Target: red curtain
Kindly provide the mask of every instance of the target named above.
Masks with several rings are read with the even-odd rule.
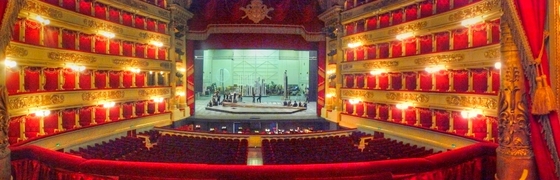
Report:
[[[93,108],[91,107],[82,107],[80,110],[80,126],[85,127],[85,126],[89,126],[91,123],[91,113]]]
[[[137,87],[141,87],[145,86],[144,81],[145,76],[145,72],[143,73],[136,73],[136,82],[135,82]]]
[[[346,25],[345,26],[346,31],[346,35],[350,35],[354,34],[354,26],[355,26],[353,22],[350,23]]]
[[[149,101],[145,103],[148,103],[147,107],[149,108],[147,110],[148,114],[155,114],[155,110],[156,106],[155,107],[155,102],[151,101]]]
[[[452,112],[453,120],[453,126],[456,134],[463,136],[467,133],[468,129],[468,120],[462,117],[461,113],[459,112],[454,111]]]
[[[402,74],[400,73],[390,73],[392,83],[391,81],[391,88],[394,90],[401,90],[402,88]]]
[[[79,50],[87,52],[92,52],[92,39],[93,35],[91,35],[80,33],[79,37],[80,37],[79,43],[80,42],[79,46]]]
[[[132,103],[124,103],[123,106],[123,117],[126,119],[130,119],[132,116],[132,111],[134,104]]]
[[[76,124],[75,123],[75,115],[76,113],[74,109],[69,109],[71,110],[63,110],[62,113],[62,127],[67,130],[73,129],[74,128]]]
[[[109,118],[111,121],[115,121],[119,120],[120,114],[120,107],[119,105],[115,105],[115,106],[110,108],[109,111]]]
[[[8,140],[10,144],[14,144],[20,141],[20,136],[21,128],[20,130],[21,117],[12,117],[9,122],[8,129]]]
[[[385,13],[379,16],[380,20],[379,25],[380,23],[380,28],[388,27],[390,24],[390,15],[389,13]]]
[[[391,107],[391,111],[388,113],[391,113],[392,117],[392,120],[396,122],[401,122],[402,118],[403,118],[402,115],[402,110],[397,108],[395,107],[397,106],[390,105]]]
[[[436,13],[439,13],[437,14],[450,10],[450,0],[436,0]]]
[[[107,50],[107,44],[108,39],[104,37],[100,36],[94,36],[95,40],[95,52],[101,54],[106,54]]]
[[[164,101],[162,102],[157,104],[158,106],[158,110],[161,114],[162,113],[166,111],[165,107],[166,105],[166,101]]]
[[[430,16],[433,14],[433,1],[431,0],[427,0],[429,1],[424,1],[420,3],[420,16],[421,18],[425,17]]]
[[[21,26],[22,20],[20,19],[18,19],[14,24],[12,36],[12,40],[17,42],[21,41],[20,36]]]
[[[377,83],[375,79],[375,76],[373,75],[368,75],[366,77],[367,79],[367,83],[368,89],[374,89],[376,87],[376,83]]]
[[[64,84],[62,86],[63,89],[66,90],[74,90],[75,88],[75,84],[76,74],[75,73],[72,69],[66,68],[62,70],[64,80]]]
[[[474,92],[479,93],[485,93],[487,89],[488,76],[488,72],[487,69],[471,69],[472,76],[473,80],[473,88]]]
[[[106,5],[96,2],[95,5],[95,17],[105,20],[107,19],[106,6]]]
[[[166,54],[167,49],[164,47],[159,47],[158,50],[158,59],[162,60],[166,60],[166,56],[167,52]]]
[[[62,7],[68,10],[72,11],[76,11],[76,1],[74,0],[62,0]]]
[[[384,90],[388,89],[389,85],[388,87],[388,81],[389,75],[387,73],[383,73],[379,75],[377,76],[379,76],[378,81],[379,79],[379,85],[380,89]]]
[[[12,95],[18,93],[20,81],[19,79],[20,75],[20,70],[19,70],[15,68],[6,68],[6,82],[10,82],[11,83],[6,83],[6,87],[9,95]]]
[[[134,74],[132,72],[128,71],[124,71],[123,74],[123,86],[126,88],[128,88],[132,86],[132,79]]]
[[[490,25],[492,33],[492,43],[499,43],[500,41],[500,19],[497,19],[492,21],[491,20]]]
[[[81,72],[80,71],[79,78],[79,85],[81,89],[91,89],[91,81],[92,71],[88,70],[86,70]]]
[[[454,9],[462,7],[468,4],[469,4],[469,0],[454,0]]]
[[[34,114],[32,114],[27,116],[26,115],[25,127],[24,132],[25,136],[29,139],[35,138],[39,136],[40,128],[40,118]]]
[[[372,119],[376,116],[376,105],[372,103],[366,103],[367,111],[367,116]]]
[[[402,55],[402,42],[400,41],[394,41],[391,43],[392,57],[401,57]]]
[[[416,124],[417,119],[416,118],[416,109],[412,108],[408,108],[404,110],[405,112],[405,117],[404,117],[406,122],[407,122],[408,125],[412,125]]]
[[[473,47],[477,47],[487,45],[488,40],[487,33],[487,24],[485,23],[482,23],[472,26],[472,33]]]
[[[117,8],[109,7],[109,21],[120,24],[120,10]]]
[[[52,48],[58,48],[59,42],[59,29],[58,27],[46,26],[44,29],[44,46]]]
[[[76,32],[74,31],[63,29],[62,32],[62,48],[66,49],[75,50],[76,48]]]
[[[154,19],[146,18],[146,29],[149,31],[156,31],[156,21]]]
[[[92,0],[82,0],[80,1],[79,2],[79,12],[86,15],[91,16],[92,14],[91,8],[92,6]]]
[[[425,91],[430,91],[432,88],[432,79],[431,74],[425,71],[421,71],[419,72],[420,82],[420,90]]]
[[[410,21],[415,20],[418,18],[418,8],[417,4],[412,4],[414,5],[411,5],[405,8],[406,20],[406,21]]]
[[[120,45],[121,41],[120,40],[112,39],[109,42],[109,54],[114,55],[120,55]]]
[[[98,89],[104,89],[106,87],[107,79],[106,80],[107,75],[107,71],[96,71],[95,74],[95,87]]]
[[[39,67],[29,67],[24,70],[25,75],[24,82],[25,90],[27,91],[34,92],[38,91],[39,87],[40,71],[41,71]]]
[[[379,107],[379,119],[385,121],[387,121],[388,117],[388,112],[389,114],[388,107],[388,106],[384,104],[377,104]]]
[[[405,89],[408,90],[412,91],[416,89],[416,73],[412,72],[406,72],[405,74],[404,72],[405,80]]]
[[[398,9],[392,12],[392,25],[397,25],[402,23],[403,21],[403,11],[402,9]]]
[[[448,91],[449,89],[450,84],[449,81],[449,72],[445,70],[442,70],[435,73],[436,82],[436,87],[437,91],[444,92]]]
[[[144,112],[144,103],[146,102],[142,101],[138,101],[137,103],[136,101],[136,115],[139,117],[141,117]]]
[[[167,24],[164,22],[158,22],[158,32],[160,33],[164,33],[165,35],[167,28]]]
[[[26,20],[25,23],[25,43],[30,44],[36,45],[40,45],[40,41],[41,41],[40,37],[41,29],[41,24],[37,22],[33,21]]]
[[[365,47],[359,47],[355,49],[356,53],[356,60],[363,60],[365,59],[364,54]]]
[[[482,140],[486,137],[487,133],[487,128],[486,117],[482,116],[479,116],[472,119],[473,122],[472,129],[472,130],[476,139]]]
[[[422,36],[418,38],[420,46],[420,54],[422,54],[431,53],[433,49],[432,44],[433,44],[432,35],[430,34],[428,35]]]
[[[371,17],[367,19],[366,31],[367,30],[368,31],[377,29],[377,16],[373,16],[375,17]]]
[[[357,20],[356,27],[356,33],[359,33],[364,32],[365,28],[365,24],[364,20],[359,20],[358,22]]]
[[[491,74],[492,72],[492,90],[496,93],[498,93],[500,88],[500,70],[498,69],[492,69]]]
[[[119,88],[120,82],[120,73],[122,72],[118,71],[109,71],[109,84],[111,88]]]
[[[135,23],[134,27],[141,29],[145,29],[145,17],[139,15],[135,15]]]
[[[45,82],[44,89],[47,91],[56,91],[58,87],[58,80],[59,70],[54,68],[45,68],[44,70]]]
[[[132,13],[126,11],[122,11],[121,13],[122,19],[122,23],[123,25],[132,27],[132,21],[133,23],[132,17]]]
[[[166,1],[162,0],[157,0],[157,6],[162,7],[160,8],[165,8],[166,4],[164,2]]]
[[[123,51],[122,49],[123,56],[133,56],[133,52],[132,54],[133,48],[133,44],[132,42],[124,41],[123,41],[122,45]]]
[[[450,125],[449,122],[450,122],[449,117],[449,112],[441,110],[437,110],[435,111],[436,121],[436,127],[437,127],[439,131],[445,131],[449,130]]]
[[[344,87],[349,88],[353,88],[354,86],[354,76],[352,75],[344,75],[345,77],[345,82],[346,86]]]
[[[405,43],[405,55],[407,56],[416,55],[417,47],[417,38],[411,38],[403,40],[403,43]]]
[[[58,112],[53,112],[48,116],[44,117],[44,130],[46,134],[53,134],[56,132],[54,131],[58,129]]]
[[[350,9],[354,7],[354,0],[346,0],[345,4],[346,2],[346,9]]]
[[[346,52],[346,61],[351,62],[349,61],[354,61],[354,49],[347,49]]]
[[[420,122],[422,126],[422,127],[426,128],[430,128],[432,124],[432,117],[431,110],[427,108],[417,108],[419,112],[420,116]]]
[[[99,124],[105,123],[107,112],[106,113],[106,108],[104,108],[100,106],[95,106],[92,108],[95,108],[95,121],[98,125]]]
[[[356,74],[357,83],[356,83],[358,88],[363,88],[364,86],[364,75],[360,74],[358,74],[357,76]]]
[[[454,90],[457,92],[466,92],[468,89],[468,72],[465,70],[457,70],[453,72],[453,76]]]
[[[375,59],[377,54],[376,49],[376,45],[368,45],[370,46],[365,46],[367,49],[367,59]]]
[[[135,56],[141,58],[145,58],[145,52],[146,46],[147,45],[143,44],[136,43],[135,46]]]
[[[147,45],[147,58],[152,59],[156,59],[156,47],[152,45]]]
[[[389,56],[389,43],[382,43],[378,45],[379,51],[379,58],[388,58]]]
[[[456,50],[468,48],[468,31],[470,31],[466,28],[462,28],[464,29],[460,29],[454,30],[452,31],[453,35],[453,49]]]
[[[449,36],[449,32],[441,32],[436,34],[436,52],[448,51],[449,49],[449,42],[450,44]]]

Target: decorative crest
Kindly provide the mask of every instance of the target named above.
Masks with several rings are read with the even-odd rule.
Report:
[[[243,19],[247,17],[255,23],[258,23],[266,17],[266,18],[271,19],[271,17],[267,14],[271,11],[275,9],[273,8],[269,8],[261,2],[263,1],[261,0],[252,0],[250,5],[249,3],[246,7],[242,7],[239,9],[243,11],[247,14],[241,18]]]

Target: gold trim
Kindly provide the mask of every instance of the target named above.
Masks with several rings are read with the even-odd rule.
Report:
[[[62,11],[59,10],[55,8],[52,8],[51,5],[46,5],[42,3],[38,3],[34,1],[28,0],[30,1],[27,1],[22,9],[22,10],[31,12],[42,16],[60,19],[61,17],[62,19],[63,15]]]
[[[76,63],[93,63],[97,61],[95,57],[93,56],[88,56],[75,53],[65,53],[53,52],[49,52],[48,54],[48,58],[53,60],[60,61]]]
[[[421,58],[416,59],[414,60],[415,64],[420,65],[437,64],[444,63],[459,62],[465,59],[465,55],[463,54],[448,54],[446,55],[438,55]]]
[[[493,50],[489,50],[485,52],[484,51],[484,55],[486,58],[493,59],[498,58],[500,56],[500,52],[499,49],[491,49]]]
[[[117,65],[126,66],[132,66],[145,67],[149,66],[149,62],[143,60],[129,59],[113,59],[112,62]]]
[[[386,95],[386,99],[390,100],[399,101],[412,101],[422,103],[426,103],[429,101],[429,97],[425,95],[421,94],[403,93],[387,93]]]
[[[399,65],[399,62],[397,61],[376,61],[374,62],[368,62],[363,64],[363,67],[366,68],[378,68],[391,67],[395,67]],[[350,63],[349,65],[351,65]]]
[[[426,22],[428,21],[423,21],[421,22],[420,22],[409,24],[395,28],[389,30],[388,33],[390,35],[400,34],[403,33],[408,32],[417,31],[426,27],[428,23]]]
[[[24,57],[28,55],[28,50],[25,48],[16,46],[12,44],[11,44],[7,46],[6,51],[6,56],[9,57]]]
[[[341,90],[341,93],[343,97],[357,98],[361,98],[370,99],[374,97],[374,92],[363,90]]]
[[[320,32],[308,32],[303,26],[297,25],[289,25],[267,24],[229,24],[225,25],[219,24],[212,24],[208,25],[207,29],[200,31],[192,31],[192,30],[188,32],[187,40],[205,40],[212,34],[276,34],[286,34],[301,35],[306,41],[310,42],[314,42],[325,41],[325,36]]]
[[[25,96],[21,97],[9,98],[8,103],[9,101],[8,105],[10,109],[19,109],[33,107],[51,105],[64,103],[65,99],[64,95],[37,95],[35,96]]]
[[[147,90],[142,90],[138,91],[138,96],[143,97],[159,96],[166,95],[170,93],[170,90],[168,89],[151,89]]]
[[[125,93],[123,92],[125,91],[105,91],[101,92],[87,92],[82,94],[82,100],[85,101],[93,101],[107,99],[116,99],[123,98]]]
[[[498,101],[494,99],[470,96],[447,96],[446,99],[447,104],[456,106],[475,107],[482,107],[490,109],[496,109],[498,106]]]
[[[457,21],[482,15],[486,14],[486,13],[496,9],[500,8],[500,0],[488,0],[490,1],[483,2],[480,4],[464,9],[459,10],[453,14],[449,15],[449,20],[452,21]]]

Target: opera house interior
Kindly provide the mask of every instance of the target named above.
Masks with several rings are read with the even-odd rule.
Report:
[[[560,50],[560,1],[543,0],[120,0],[2,0],[0,4],[0,159],[0,179],[28,180],[59,179],[125,180],[230,179],[291,179],[295,180],[360,179],[401,180],[438,179],[512,179],[545,180],[560,179],[560,123],[558,115],[560,84]]]

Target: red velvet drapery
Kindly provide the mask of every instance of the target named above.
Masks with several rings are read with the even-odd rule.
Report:
[[[27,20],[25,22],[24,20],[25,28],[25,43],[36,45],[40,45],[40,44],[41,38],[40,40],[41,27],[42,25],[38,22]]]
[[[74,31],[64,29],[62,32],[62,48],[66,49],[75,50],[76,48],[76,34],[78,34]]]
[[[82,0],[84,1],[79,1],[79,12],[85,15],[91,16],[92,14],[92,9],[91,11],[92,4],[92,0]]]
[[[59,29],[58,27],[46,26],[44,29],[44,46],[52,48],[58,48],[59,41],[58,36],[59,38]]]
[[[44,89],[47,91],[54,91],[58,89],[58,83],[59,69],[53,68],[45,68],[44,70],[44,74],[45,80]]]
[[[65,130],[69,130],[74,128],[76,124],[75,121],[76,115],[75,117],[76,112],[77,111],[73,109],[67,110],[69,109],[62,111],[62,126]]]
[[[23,21],[20,19],[19,19],[15,21],[12,34],[12,41],[17,41],[17,42],[21,41],[20,36],[21,26]]]

